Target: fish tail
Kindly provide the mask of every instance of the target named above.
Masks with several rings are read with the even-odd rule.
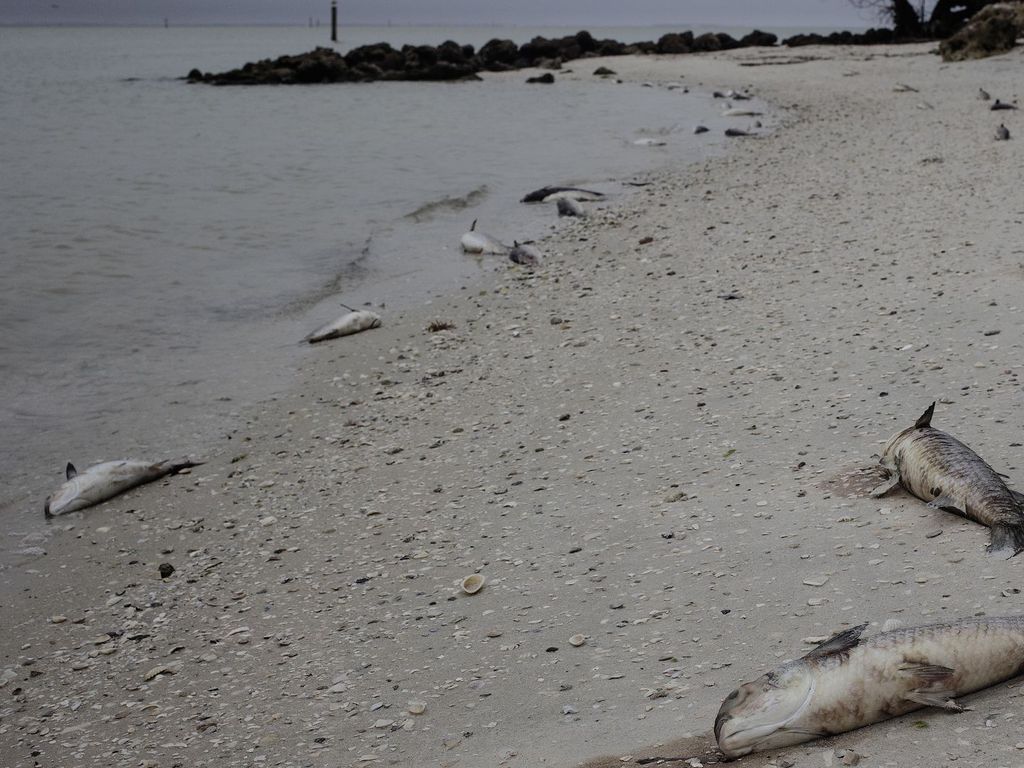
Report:
[[[1024,551],[1024,522],[1016,523],[997,523],[992,526],[991,542],[986,550],[991,554],[1008,559]]]
[[[199,461],[194,461],[187,457],[181,457],[183,458],[172,460],[168,460],[165,465],[169,474],[176,474],[184,469],[202,465],[205,462]]]

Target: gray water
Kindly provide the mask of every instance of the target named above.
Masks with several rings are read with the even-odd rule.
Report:
[[[706,94],[602,82],[527,87],[518,76],[497,82],[447,84],[389,83],[308,87],[218,88],[183,83],[179,78],[195,67],[212,72],[325,43],[325,28],[171,28],[0,28],[0,362],[0,510],[8,522],[39,513],[44,493],[60,482],[65,461],[82,465],[125,456],[160,458],[189,452],[195,455],[237,423],[238,409],[288,388],[297,368],[318,349],[297,343],[311,328],[340,314],[339,303],[406,306],[457,290],[494,266],[462,255],[457,242],[473,218],[505,241],[541,236],[555,224],[552,210],[516,202],[528,190],[551,183],[580,183],[625,195],[617,181],[655,167],[697,159],[721,143],[720,131],[697,138],[690,133],[696,121],[720,127],[719,109]],[[568,30],[504,29],[364,28],[344,31],[341,49],[373,41],[436,43],[449,38],[478,45],[497,34],[522,41],[537,34],[564,35]],[[632,40],[656,37],[665,30],[593,30],[594,34]],[[632,140],[653,132],[669,138],[666,148],[636,147]]]

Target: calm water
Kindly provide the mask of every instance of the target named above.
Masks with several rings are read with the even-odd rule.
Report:
[[[0,515],[36,513],[69,459],[80,465],[127,455],[158,458],[181,453],[203,454],[204,446],[234,423],[233,411],[285,388],[311,349],[296,342],[312,327],[341,313],[337,302],[410,305],[472,281],[482,267],[458,251],[458,238],[476,216],[487,231],[510,241],[544,234],[554,221],[552,210],[517,204],[523,192],[548,183],[585,183],[616,192],[615,180],[662,164],[696,158],[721,140],[689,133],[698,120],[716,126],[717,106],[706,95],[603,82],[528,87],[517,77],[507,82],[246,88],[191,86],[176,79],[193,67],[220,71],[253,59],[299,52],[324,43],[325,28],[59,28],[0,28],[0,294]],[[341,48],[379,40],[436,43],[448,38],[477,45],[498,34],[522,41],[538,33],[565,34],[567,30],[365,28],[346,32]],[[416,218],[408,216],[430,202],[474,193],[469,208],[438,207]],[[594,34],[632,40],[656,37],[665,30],[593,30]],[[668,136],[668,148],[635,147],[631,141],[653,130]]]

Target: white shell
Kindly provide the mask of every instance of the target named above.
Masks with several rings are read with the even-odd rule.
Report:
[[[365,310],[356,310],[348,313],[329,323],[322,326],[309,335],[306,340],[310,343],[314,343],[357,333],[369,329],[379,327],[382,323],[379,315],[373,312]]]
[[[486,580],[482,574],[471,574],[463,579],[461,583],[461,587],[464,593],[470,595],[475,594],[483,588]]]

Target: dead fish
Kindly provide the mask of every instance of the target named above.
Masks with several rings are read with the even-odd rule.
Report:
[[[744,130],[735,128],[727,128],[724,132],[727,137],[739,137],[752,136],[753,134]]]
[[[508,247],[492,236],[486,233],[476,231],[477,220],[475,218],[469,231],[462,235],[460,243],[463,251],[467,253],[500,254],[504,254],[508,252]]]
[[[1021,497],[1008,489],[1000,475],[970,448],[946,433],[931,427],[930,422],[934,412],[934,402],[913,425],[890,438],[883,451],[880,463],[889,478],[871,491],[873,497],[881,497],[899,485],[934,508],[950,511],[990,527],[992,534],[988,552],[1004,557],[1011,557],[1024,549],[1024,514]]]
[[[997,97],[989,109],[993,111],[1002,110],[1016,110],[1017,106],[1016,105],[1000,101]]]
[[[844,732],[928,706],[964,711],[954,699],[1016,676],[1024,664],[1024,617],[981,617],[911,628],[899,628],[861,641],[866,623],[841,632],[797,660],[791,661],[736,689],[723,701],[713,729],[721,752],[731,758]]]
[[[514,246],[509,255],[510,260],[515,263],[524,266],[539,266],[544,258],[542,252],[532,245],[525,243],[514,242]]]
[[[1000,124],[996,130],[995,137],[996,140],[1010,140],[1010,133],[1004,124]]]
[[[586,215],[585,211],[578,201],[568,198],[561,198],[556,201],[557,212],[559,216],[576,217],[582,217]]]
[[[322,326],[305,338],[310,344],[353,334],[369,329],[381,327],[381,317],[372,311],[364,310],[353,310],[333,321]]]
[[[66,467],[66,482],[54,493],[45,500],[44,516],[49,518],[89,507],[114,497],[132,488],[201,464],[185,458],[154,462],[125,459],[96,464],[79,473],[70,461]]]
[[[529,193],[520,200],[525,203],[551,202],[561,198],[567,198],[579,201],[592,201],[604,199],[604,194],[595,191],[572,187],[548,186]]]

